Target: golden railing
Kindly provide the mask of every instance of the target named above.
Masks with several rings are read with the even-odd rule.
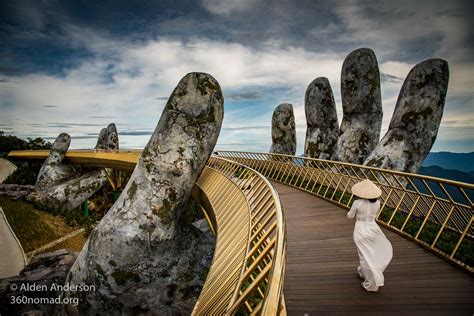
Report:
[[[443,179],[346,163],[276,154],[220,151],[217,156],[233,160],[256,170],[269,179],[289,185],[305,191],[348,209],[356,198],[352,195],[350,189],[352,185],[364,179],[371,179],[382,189],[381,206],[377,219],[380,224],[391,229],[451,262],[462,267],[472,273],[474,264],[473,213],[474,185]]]
[[[286,241],[285,220],[278,195],[266,178],[254,170],[236,162],[219,157],[211,157],[193,189],[193,197],[202,207],[206,218],[217,238],[213,261],[205,283],[192,314],[199,315],[247,314],[266,315],[285,315],[283,291],[286,251]],[[65,158],[70,163],[132,171],[140,156],[140,151],[121,150],[113,152],[78,150],[67,151]],[[9,153],[11,158],[34,160],[44,160],[48,155],[49,151],[16,151]]]
[[[194,315],[252,314],[271,315],[284,314],[283,286],[286,250],[285,223],[278,195],[269,182],[256,171],[232,161],[212,156],[196,185],[206,195],[209,203],[201,203],[211,205],[215,216],[217,239],[213,262],[207,278],[193,312]]]

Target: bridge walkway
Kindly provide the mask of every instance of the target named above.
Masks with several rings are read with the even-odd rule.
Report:
[[[276,182],[272,182],[280,197],[287,221],[287,255],[284,293],[288,315],[348,315],[376,315],[474,315],[474,278],[410,241],[383,227],[384,232],[393,245],[394,258],[385,272],[385,286],[380,289],[378,293],[367,293],[361,286],[356,270],[358,263],[357,253],[352,239],[353,221],[347,219],[345,210],[333,204],[302,191]]]

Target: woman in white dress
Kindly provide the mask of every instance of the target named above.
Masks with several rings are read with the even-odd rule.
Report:
[[[364,290],[377,292],[379,287],[384,285],[384,271],[392,259],[393,251],[391,244],[375,221],[380,205],[378,198],[381,194],[381,190],[371,181],[367,179],[352,186],[352,193],[361,199],[355,200],[347,216],[351,219],[356,217],[356,221],[353,234],[353,238],[356,245],[359,258],[359,265],[357,269],[359,276],[365,280],[362,283]]]

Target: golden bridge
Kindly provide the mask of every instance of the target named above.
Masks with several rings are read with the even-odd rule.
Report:
[[[213,261],[207,278],[193,312],[197,315],[248,314],[272,315],[354,314],[385,314],[474,315],[474,290],[473,267],[474,240],[473,213],[474,185],[425,176],[332,161],[273,154],[221,151],[211,157],[193,190],[193,198],[201,205],[206,218],[217,238]],[[353,184],[367,178],[377,183],[382,190],[381,207],[377,219],[394,248],[394,258],[385,273],[385,286],[377,293],[366,293],[361,286],[356,271],[358,257],[352,239],[353,222],[348,220],[345,214],[355,198],[349,190]],[[124,150],[116,152],[71,151],[65,155],[70,163],[132,171],[140,156],[140,151]],[[31,160],[47,158],[49,151],[17,151],[9,153],[11,158]]]

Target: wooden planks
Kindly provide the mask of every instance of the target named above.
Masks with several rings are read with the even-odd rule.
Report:
[[[288,246],[284,291],[287,309],[289,315],[404,315],[474,315],[474,278],[404,238],[383,228],[394,249],[394,258],[385,272],[385,286],[380,289],[378,293],[367,293],[361,286],[356,270],[358,263],[357,253],[352,240],[353,221],[346,218],[346,210],[302,191],[274,182],[272,183],[279,194],[286,215]]]

